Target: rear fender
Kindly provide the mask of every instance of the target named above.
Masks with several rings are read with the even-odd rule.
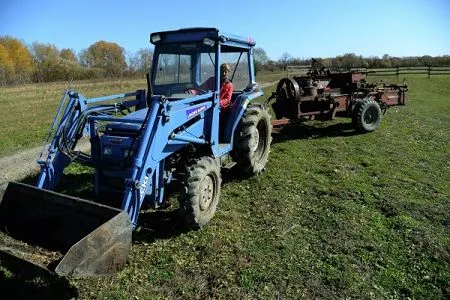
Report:
[[[258,90],[258,91],[244,93],[238,96],[233,103],[230,114],[229,115],[226,124],[225,132],[224,136],[226,141],[232,142],[235,130],[239,123],[248,105],[255,99],[263,95],[262,91]],[[264,104],[257,104],[262,106]]]

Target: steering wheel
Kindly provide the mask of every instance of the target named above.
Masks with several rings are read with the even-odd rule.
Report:
[[[208,91],[195,87],[188,87],[190,88],[186,88],[185,91],[186,94],[197,95],[206,94],[207,92]]]

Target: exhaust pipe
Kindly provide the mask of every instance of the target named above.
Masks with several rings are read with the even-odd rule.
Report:
[[[34,187],[26,184],[15,182],[10,182],[0,203],[0,251],[62,276],[70,276],[81,277],[110,275],[122,270],[126,265],[131,246],[132,232],[132,224],[126,211],[93,202]]]

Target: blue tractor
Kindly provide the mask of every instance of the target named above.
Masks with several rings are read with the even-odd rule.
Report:
[[[171,183],[178,182],[180,210],[188,226],[198,229],[208,223],[216,212],[221,188],[221,169],[234,167],[240,174],[252,175],[261,172],[267,163],[271,139],[271,126],[270,115],[264,106],[252,101],[263,95],[255,81],[253,61],[254,40],[247,38],[225,34],[214,28],[191,28],[150,34],[150,41],[155,46],[151,72],[147,75],[148,90],[89,99],[69,89],[65,92],[46,143],[39,159],[40,171],[36,186],[10,181],[0,204],[0,222],[3,238],[2,253],[26,260],[62,275],[83,276],[94,276],[111,274],[120,270],[125,266],[130,249],[132,232],[138,223],[138,217],[143,205],[162,206],[166,200],[165,189]],[[54,192],[65,168],[74,161],[94,168],[94,191],[107,205]],[[219,67],[223,62],[231,66],[230,78],[234,87],[231,109],[224,113],[219,105],[220,85]],[[90,151],[79,150],[80,140],[89,136]],[[215,86],[209,90],[202,89],[201,84],[212,77]],[[121,199],[117,208],[108,203],[108,199]]]

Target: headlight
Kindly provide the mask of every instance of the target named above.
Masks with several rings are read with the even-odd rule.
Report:
[[[214,47],[215,43],[215,41],[209,38],[204,38],[203,43],[208,46],[213,47]]]
[[[159,34],[158,34],[151,36],[151,42],[154,43],[155,43],[161,40],[161,38]]]

